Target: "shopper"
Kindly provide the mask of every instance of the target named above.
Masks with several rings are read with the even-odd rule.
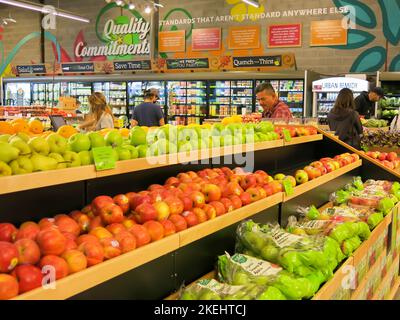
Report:
[[[368,92],[365,91],[360,94],[355,100],[356,110],[360,115],[365,117],[366,119],[370,119],[371,117],[375,115],[375,103],[384,98],[384,93],[383,89],[379,87],[375,87]]]
[[[256,100],[264,110],[263,115],[264,118],[272,118],[289,119],[293,118],[292,114],[288,106],[282,101],[278,97],[274,89],[270,83],[263,83],[256,87]]]
[[[361,137],[363,130],[359,115],[357,111],[355,111],[355,104],[353,92],[352,90],[345,88],[340,91],[336,101],[334,107],[328,115],[328,122],[330,130],[335,132],[339,139],[351,146],[357,149],[361,149]]]
[[[131,126],[145,126],[149,127],[162,126],[165,124],[164,117],[163,113],[160,107],[161,106],[155,103],[160,99],[158,89],[149,89],[144,92],[144,102],[135,107],[131,121]]]
[[[97,131],[108,128],[114,128],[114,118],[112,114],[111,109],[108,107],[105,95],[99,92],[95,92],[89,97],[90,111],[88,118],[84,123],[79,126],[80,129],[88,131]]]

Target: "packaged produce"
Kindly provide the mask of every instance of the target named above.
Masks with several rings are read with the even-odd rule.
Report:
[[[330,278],[338,264],[343,258],[341,251],[337,242],[330,238],[326,237],[321,237],[301,236],[289,233],[279,227],[279,225],[259,225],[250,220],[240,224],[237,230],[237,238],[236,251],[242,253],[256,257],[279,265],[291,273],[304,277],[311,275],[317,271],[321,271],[326,280]]]
[[[297,300],[305,298],[311,298],[317,291],[325,279],[322,273],[318,271],[306,277],[298,277],[267,261],[262,260],[242,254],[236,254],[231,256],[227,253],[218,258],[218,275],[220,280],[232,285],[244,285],[250,283],[254,283],[258,285],[277,287],[288,299]]]
[[[233,286],[225,283],[221,283],[214,279],[209,280],[207,279],[198,281],[192,285],[183,289],[180,296],[180,300],[286,300],[286,298],[278,288],[271,286],[261,286],[253,283],[249,283],[245,285]]]

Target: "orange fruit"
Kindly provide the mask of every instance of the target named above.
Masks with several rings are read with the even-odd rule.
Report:
[[[43,129],[44,130],[42,122],[39,120],[31,120],[29,123],[29,129],[32,133],[36,134],[40,134],[43,133]]]
[[[130,130],[126,128],[123,128],[119,130],[122,136],[125,137],[129,137],[130,131]]]
[[[67,139],[73,135],[74,134],[79,132],[73,127],[69,125],[64,125],[60,127],[57,132],[59,134],[62,136]]]
[[[0,134],[9,134],[11,135],[15,133],[15,131],[13,127],[9,122],[1,121],[0,122]]]
[[[29,132],[29,125],[24,121],[20,121],[12,123],[12,127],[13,127],[15,132],[17,133],[21,132],[25,132],[25,133]]]
[[[17,118],[19,119],[15,119],[11,121],[11,125],[13,125],[19,123],[26,123],[26,120],[23,118]]]

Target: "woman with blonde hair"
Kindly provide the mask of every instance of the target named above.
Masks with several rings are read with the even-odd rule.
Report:
[[[79,126],[79,128],[88,131],[98,131],[102,129],[109,128],[114,128],[114,118],[111,109],[108,107],[106,99],[103,93],[99,92],[94,92],[89,98],[90,110],[89,119]]]

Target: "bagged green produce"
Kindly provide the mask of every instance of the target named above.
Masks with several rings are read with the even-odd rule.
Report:
[[[226,253],[218,258],[218,275],[220,281],[233,285],[244,285],[251,282],[260,285],[266,286],[271,285],[279,289],[288,299],[295,300],[299,300],[305,298],[311,298],[317,291],[325,279],[321,272],[317,272],[308,278],[298,277],[269,262],[245,255],[241,254],[236,254],[232,256]]]
[[[183,289],[180,296],[180,300],[286,300],[286,298],[279,289],[272,286],[265,287],[253,283],[249,283],[245,285],[233,286],[225,283],[221,283],[214,279],[209,280],[201,280],[190,286]]]

